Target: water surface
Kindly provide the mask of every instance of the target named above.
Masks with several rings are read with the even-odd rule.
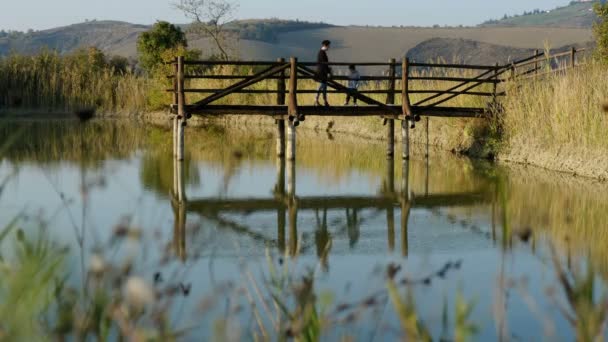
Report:
[[[152,282],[155,274],[163,277],[157,288],[170,283],[191,285],[192,291],[175,302],[170,312],[175,325],[194,326],[187,339],[212,337],[217,319],[229,317],[238,328],[232,337],[249,340],[256,327],[252,310],[227,310],[240,302],[245,306],[252,301],[228,293],[216,294],[226,284],[245,284],[255,293],[253,282],[264,289],[272,264],[279,269],[288,264],[293,278],[312,272],[318,297],[326,299],[331,312],[345,303],[354,305],[373,297],[377,300],[355,317],[347,310],[334,312],[322,339],[352,337],[357,340],[389,340],[401,336],[401,326],[387,293],[387,266],[402,266],[394,279],[403,295],[412,293],[419,319],[437,338],[453,339],[456,328],[456,304],[458,295],[475,307],[468,319],[479,329],[474,339],[572,340],[577,333],[558,306],[569,307],[555,264],[571,275],[593,270],[592,303],[599,303],[603,297],[608,266],[606,254],[607,185],[524,167],[504,168],[435,151],[427,158],[415,153],[412,161],[386,160],[383,144],[327,134],[304,133],[299,136],[296,164],[278,161],[274,156],[274,138],[262,128],[188,127],[185,162],[173,163],[170,129],[126,121],[96,121],[83,125],[67,120],[55,121],[4,122],[0,126],[2,141],[16,137],[0,157],[0,228],[23,212],[22,226],[32,232],[44,225],[52,238],[78,251],[70,261],[70,280],[80,282],[94,252],[116,260],[135,259],[135,273]],[[141,231],[141,240],[119,248],[107,247],[121,225]],[[200,303],[206,296],[216,299],[217,304],[201,314]]]

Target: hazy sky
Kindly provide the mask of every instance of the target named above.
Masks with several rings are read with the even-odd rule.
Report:
[[[446,25],[475,25],[487,19],[500,17],[506,13],[513,14],[536,8],[548,9],[567,4],[569,0],[378,0],[233,0],[240,5],[235,18],[265,18],[274,17],[325,22],[342,25],[431,25],[435,24]],[[0,12],[0,29],[25,30],[30,28],[38,30],[71,24],[90,19],[104,20],[108,19],[125,21],[142,24],[150,24],[160,19],[181,23],[186,22],[185,18],[171,6],[172,0],[0,0],[2,10]]]

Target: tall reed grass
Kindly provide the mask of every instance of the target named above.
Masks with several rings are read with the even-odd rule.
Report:
[[[64,56],[52,51],[44,51],[35,56],[11,55],[0,59],[0,108],[5,107],[11,109],[20,108],[50,111],[70,111],[93,107],[108,113],[135,113],[145,110],[147,106],[148,80],[126,69],[121,69],[116,65],[112,65],[99,50],[92,48],[88,50],[81,50],[69,55]]]
[[[608,69],[596,62],[590,62],[585,66],[542,77],[515,81],[508,85],[508,95],[504,100],[505,115],[503,124],[507,137],[506,141],[511,147],[520,148],[533,146],[582,152],[608,148],[608,118],[601,108],[608,98]]]

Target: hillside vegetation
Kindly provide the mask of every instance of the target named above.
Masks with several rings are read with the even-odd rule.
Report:
[[[572,2],[568,5],[548,11],[538,10],[531,11],[520,15],[510,16],[506,16],[499,20],[490,20],[485,22],[480,26],[517,27],[564,27],[591,28],[597,17],[593,11],[593,2]]]

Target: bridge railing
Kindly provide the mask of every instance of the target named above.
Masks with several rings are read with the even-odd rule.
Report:
[[[530,57],[502,65],[480,65],[412,62],[407,59],[397,62],[394,58],[387,62],[336,62],[320,63],[335,67],[354,65],[359,67],[382,68],[382,75],[365,75],[360,78],[361,83],[376,82],[374,86],[351,90],[341,83],[350,79],[344,75],[333,75],[327,81],[330,94],[349,94],[361,102],[374,106],[388,114],[406,119],[413,118],[418,119],[420,111],[428,111],[461,96],[469,96],[490,98],[493,103],[498,97],[506,95],[504,91],[497,91],[501,83],[517,78],[538,77],[576,66],[576,53],[585,49],[572,49],[566,52],[551,55],[537,51]],[[262,114],[277,113],[277,106],[287,106],[288,115],[297,111],[297,95],[318,93],[316,87],[312,82],[298,82],[307,80],[318,81],[318,77],[312,67],[320,64],[315,62],[301,62],[296,59],[271,61],[225,61],[221,60],[189,61],[177,57],[173,63],[175,73],[167,77],[173,78],[173,89],[166,89],[174,94],[172,110],[179,115],[179,99],[182,99],[184,112],[195,114],[203,111],[208,114],[212,104],[232,94],[247,94],[276,95],[276,101],[254,108],[248,103],[237,105],[212,105],[219,115],[231,111],[252,112],[257,109]],[[486,108],[458,108],[462,112],[460,116],[479,116]],[[186,106],[185,98],[186,93],[207,95]],[[221,82],[209,82],[210,86],[204,88],[205,82],[188,82],[190,87],[186,88],[185,80],[217,80]],[[401,94],[401,109],[396,106],[396,94]],[[378,114],[373,110],[357,109],[359,113]],[[387,96],[382,102],[377,99],[382,95]],[[234,81],[230,85],[220,81]],[[263,86],[258,86],[261,81],[266,81]]]

